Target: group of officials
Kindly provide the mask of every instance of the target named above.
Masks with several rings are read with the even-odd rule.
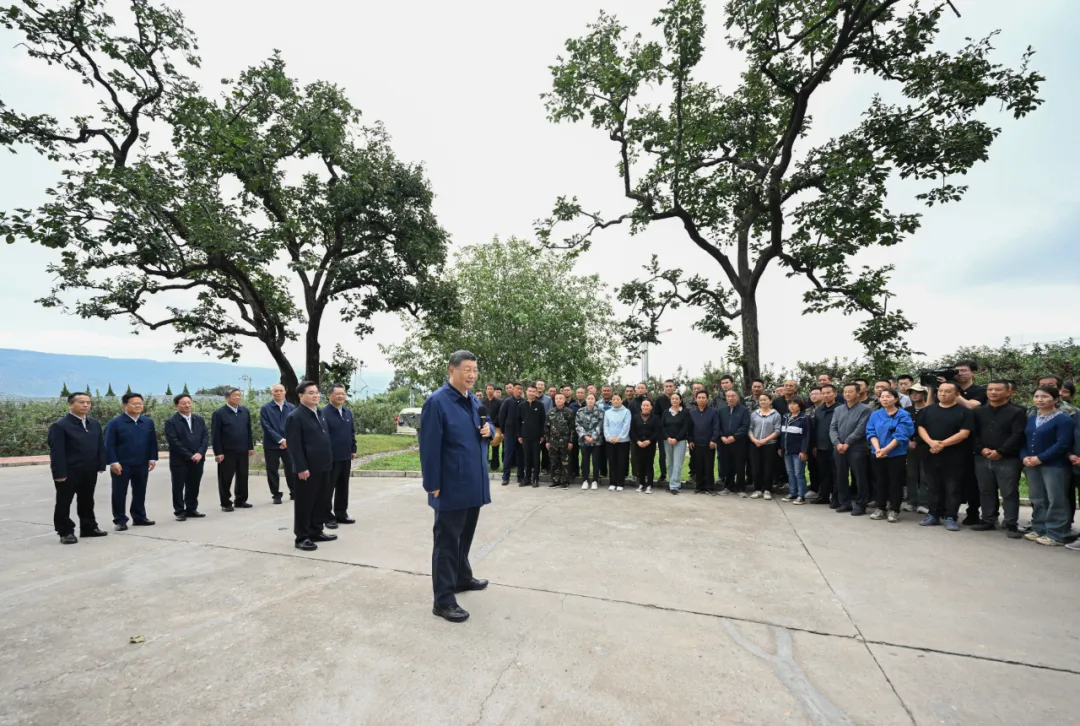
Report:
[[[269,489],[273,504],[282,504],[279,470],[283,470],[290,498],[294,503],[295,547],[308,551],[317,549],[317,542],[335,541],[337,535],[324,531],[355,522],[348,514],[349,476],[356,453],[356,437],[352,411],[345,405],[346,389],[337,383],[330,387],[329,404],[319,409],[321,395],[316,384],[306,381],[296,389],[302,404],[298,407],[285,400],[285,386],[272,386],[272,400],[262,406],[259,413]],[[56,490],[54,525],[62,544],[76,544],[75,524],[70,517],[71,502],[76,500],[80,537],[106,537],[95,517],[94,494],[98,475],[108,469],[111,475],[113,524],[116,531],[156,524],[147,514],[145,504],[148,477],[158,462],[158,438],[154,420],[143,414],[144,398],[136,392],[122,396],[123,412],[103,426],[90,416],[93,400],[84,392],[68,396],[69,413],[51,425],[48,434],[51,470]],[[167,443],[174,517],[178,522],[206,516],[197,509],[207,450],[212,449],[217,466],[218,494],[223,513],[253,507],[248,501],[249,458],[255,451],[251,412],[241,404],[243,393],[235,388],[228,391],[225,404],[213,412],[209,429],[202,417],[192,411],[192,397],[182,393],[172,399],[176,412],[163,423]]]

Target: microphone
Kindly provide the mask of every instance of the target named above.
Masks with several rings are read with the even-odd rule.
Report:
[[[487,407],[483,405],[481,405],[478,410],[478,413],[483,423],[483,419],[487,418],[488,414]]]

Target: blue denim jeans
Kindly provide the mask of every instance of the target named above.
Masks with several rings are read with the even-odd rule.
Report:
[[[684,440],[677,441],[673,446],[664,438],[663,443],[664,459],[665,457],[669,480],[669,489],[673,491],[677,491],[681,489],[681,476],[683,468],[683,464],[687,448],[687,442]]]
[[[790,496],[805,498],[807,492],[806,469],[806,462],[802,461],[798,454],[793,455],[785,454],[784,459],[787,475]]]
[[[1067,499],[1071,472],[1069,468],[1049,466],[1025,467],[1029,491],[1029,496],[1032,506],[1032,527],[1035,532],[1059,542],[1063,541],[1070,531],[1069,517],[1070,509]]]

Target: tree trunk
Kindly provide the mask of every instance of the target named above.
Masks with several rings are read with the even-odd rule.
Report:
[[[297,389],[299,382],[297,375],[292,365],[280,347],[268,345],[267,347],[279,368],[280,376],[280,383],[285,387],[286,393],[286,399],[296,405],[299,405],[299,397],[297,393]]]
[[[319,338],[323,309],[319,307],[313,310],[309,309],[309,321],[305,339],[305,369],[304,374],[305,378],[318,384],[320,383],[321,353]]]
[[[748,390],[753,379],[760,377],[760,357],[758,319],[758,312],[754,291],[741,299],[741,313],[743,360],[742,367],[744,387]]]

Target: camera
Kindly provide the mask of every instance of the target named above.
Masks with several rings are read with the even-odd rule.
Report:
[[[943,379],[947,382],[955,382],[955,378],[958,372],[956,368],[953,367],[940,369],[919,369],[919,384],[926,387],[937,387],[940,383],[939,379]]]

